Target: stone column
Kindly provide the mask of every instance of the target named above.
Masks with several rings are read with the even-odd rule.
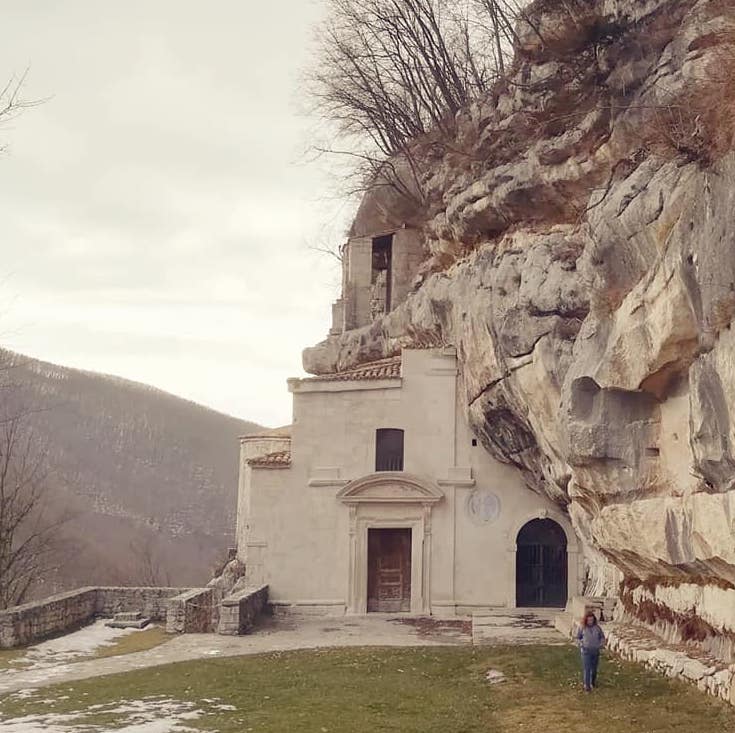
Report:
[[[424,531],[423,542],[423,581],[422,596],[423,602],[421,612],[425,614],[431,614],[431,576],[432,522],[432,504],[423,504],[423,527]]]

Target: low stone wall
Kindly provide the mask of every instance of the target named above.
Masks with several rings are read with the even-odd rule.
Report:
[[[643,627],[619,623],[613,623],[606,630],[609,648],[623,658],[646,666],[669,677],[680,679],[697,686],[700,691],[710,694],[735,705],[735,664],[731,664],[709,655],[695,645],[681,645],[667,644],[665,640]]]
[[[248,633],[252,627],[257,616],[262,612],[268,601],[268,585],[258,587],[248,588],[227,597],[221,601],[219,622],[217,630],[219,634],[228,635],[238,635]]]
[[[96,616],[111,617],[120,612],[140,611],[149,618],[160,621],[165,620],[168,600],[188,589],[174,588],[87,587],[49,597],[45,599],[0,611],[0,648],[11,648],[31,644],[48,637],[70,631],[91,622]]]
[[[97,588],[89,587],[52,596],[41,601],[29,603],[0,612],[0,648],[10,648],[26,645],[49,636],[82,626],[92,620],[97,612]]]
[[[97,591],[97,615],[104,617],[112,617],[117,613],[133,611],[141,611],[144,616],[156,621],[165,621],[167,617],[167,610],[169,599],[189,591],[189,588],[151,587],[99,587]]]
[[[214,592],[213,588],[199,588],[178,595],[167,600],[166,625],[166,632],[171,633],[211,633],[214,629],[213,618]]]
[[[31,644],[51,636],[68,632],[89,623],[97,617],[113,617],[116,613],[136,611],[153,620],[166,622],[167,631],[174,633],[211,633],[214,629],[223,634],[243,634],[249,631],[258,615],[266,605],[268,596],[268,585],[257,588],[249,588],[224,598],[219,604],[219,589],[212,587],[193,589],[145,587],[87,587],[64,593],[0,612],[0,648],[12,648]]]

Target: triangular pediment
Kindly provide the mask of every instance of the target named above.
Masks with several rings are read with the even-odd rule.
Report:
[[[350,482],[337,494],[337,498],[345,504],[371,503],[411,503],[432,504],[441,501],[444,495],[439,487],[423,478],[402,472],[377,472]]]

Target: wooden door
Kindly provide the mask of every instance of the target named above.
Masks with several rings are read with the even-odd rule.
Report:
[[[368,612],[376,612],[393,613],[410,611],[411,587],[411,529],[368,529]]]

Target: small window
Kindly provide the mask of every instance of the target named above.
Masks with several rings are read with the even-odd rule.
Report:
[[[403,471],[404,455],[404,431],[399,429],[378,429],[376,432],[376,471]]]

